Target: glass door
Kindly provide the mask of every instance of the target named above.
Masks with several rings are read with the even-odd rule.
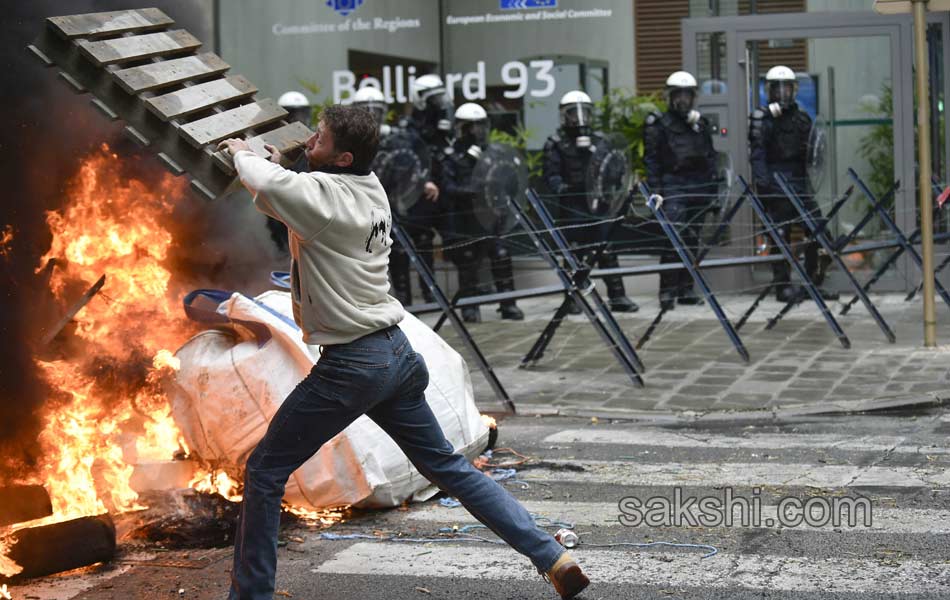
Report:
[[[765,104],[764,77],[769,68],[781,63],[794,69],[799,80],[799,101],[825,135],[827,146],[824,174],[818,174],[814,188],[823,211],[852,184],[846,170],[853,167],[877,195],[884,193],[896,179],[902,184],[888,208],[898,225],[909,234],[917,225],[917,206],[914,133],[915,128],[913,71],[908,67],[913,61],[911,20],[903,16],[886,17],[872,13],[850,12],[846,13],[807,13],[685,19],[683,23],[684,67],[698,75],[701,111],[713,114],[722,125],[716,147],[729,154],[737,174],[750,178],[747,138],[750,112]],[[942,102],[948,84],[942,74],[947,49],[947,14],[933,14],[931,40],[932,86],[936,93],[938,133],[934,172],[946,175],[948,148]],[[754,253],[757,225],[748,210],[732,233],[732,253]],[[875,289],[907,289],[919,280],[919,273],[903,258]],[[870,205],[857,191],[836,222],[834,234],[849,233]],[[855,271],[874,269],[886,253],[852,256],[848,262]],[[892,237],[881,221],[875,218],[857,240]],[[751,272],[736,280],[736,285],[751,284],[754,280]]]

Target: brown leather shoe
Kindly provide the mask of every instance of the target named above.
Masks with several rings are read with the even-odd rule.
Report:
[[[590,582],[589,578],[582,572],[580,567],[566,551],[548,572],[541,575],[545,580],[550,582],[563,600],[568,600],[573,598],[587,587]]]

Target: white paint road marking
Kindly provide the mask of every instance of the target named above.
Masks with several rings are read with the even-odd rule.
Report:
[[[707,559],[700,559],[700,549],[693,553],[667,553],[630,549],[606,551],[581,548],[571,551],[593,582],[591,590],[599,583],[654,585],[700,588],[768,590],[795,592],[872,592],[882,594],[928,593],[936,597],[942,593],[950,594],[950,563],[904,560],[899,566],[885,566],[873,560],[849,559],[814,559],[803,557],[719,554]],[[368,542],[354,544],[339,552],[315,570],[319,573],[382,576],[401,576],[480,579],[536,581],[542,583],[536,570],[525,557],[508,548],[478,546],[416,545]]]
[[[742,437],[713,435],[696,432],[687,433],[657,429],[644,429],[630,430],[589,428],[565,430],[548,436],[542,440],[546,443],[566,443],[609,444],[682,448],[712,448],[777,450],[794,448],[802,449],[885,452],[890,451],[905,454],[936,455],[950,454],[950,448],[917,444],[903,436],[845,436],[833,434],[751,434]]]
[[[520,470],[517,478],[526,482],[547,481],[646,486],[764,486],[831,487],[883,486],[912,488],[919,487],[950,487],[950,469],[940,466],[898,467],[772,463],[645,463],[589,460],[559,460],[566,469],[536,468]],[[582,471],[570,470],[570,467],[582,467]]]
[[[857,527],[848,527],[846,515],[841,529],[842,533],[877,533],[900,534],[917,533],[950,534],[950,511],[926,509],[898,509],[877,507],[872,498],[871,503],[871,527],[864,527],[864,511],[857,512]],[[615,503],[538,501],[521,501],[528,511],[555,521],[574,524],[575,528],[608,525],[621,526],[620,519],[619,498]],[[433,504],[422,508],[392,513],[392,523],[401,522],[405,520],[466,525],[479,522],[464,507],[448,508]],[[770,518],[775,525],[766,528],[778,529],[777,505],[763,505],[760,512],[763,528]],[[733,523],[735,527],[741,526],[743,511],[740,506],[734,504],[732,512],[734,516]],[[799,529],[832,531],[836,526],[830,523],[817,529],[802,524]],[[694,505],[692,513],[696,515],[700,514]],[[721,498],[719,492],[710,495]],[[742,496],[751,501],[752,495]],[[648,498],[638,498],[644,502]]]

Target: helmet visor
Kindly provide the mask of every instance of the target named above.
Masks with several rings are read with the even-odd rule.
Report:
[[[593,112],[591,104],[579,102],[561,106],[562,125],[569,128],[590,127],[592,124],[592,114]]]
[[[452,101],[444,91],[440,91],[430,95],[425,98],[425,109],[426,121],[440,130],[445,131],[450,131],[454,113]]]
[[[669,104],[671,109],[676,113],[684,115],[690,112],[694,107],[696,95],[695,89],[691,88],[674,88],[670,91],[669,98]]]
[[[384,102],[374,101],[370,101],[368,102],[355,103],[359,106],[369,111],[375,118],[378,124],[382,125],[386,121],[387,107]]]
[[[457,126],[458,136],[462,139],[474,144],[481,145],[487,144],[489,132],[489,122],[485,119],[474,121],[457,121]]]
[[[794,101],[796,93],[797,83],[793,81],[774,81],[769,83],[769,102],[778,103],[783,107],[787,107]]]

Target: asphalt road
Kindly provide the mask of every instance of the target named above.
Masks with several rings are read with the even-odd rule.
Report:
[[[682,598],[687,599],[808,599],[950,598],[950,411],[936,410],[911,414],[815,417],[776,424],[737,422],[693,428],[557,417],[519,417],[501,421],[499,445],[533,458],[503,484],[532,511],[550,520],[573,523],[582,544],[572,552],[594,581],[580,599]],[[433,538],[440,528],[478,524],[463,508],[445,508],[434,500],[399,510],[366,512],[328,529],[298,524],[283,530],[276,598],[352,600],[431,599],[555,599],[556,595],[524,557],[502,545],[459,541],[428,543],[321,539],[321,533],[397,534]],[[123,544],[121,561],[94,571],[41,580],[10,589],[13,599],[225,599],[230,566],[228,549],[165,553]],[[660,508],[664,499],[707,498],[706,519],[726,518],[714,500],[724,501],[728,492],[733,497],[733,523],[694,522],[700,513],[680,512],[680,523],[635,524],[639,516],[647,517],[646,501]],[[790,507],[792,521],[807,501],[811,511],[811,524],[778,523],[778,505]],[[856,524],[822,522],[850,502],[859,518]],[[743,499],[750,504],[758,522],[741,523]],[[660,542],[696,545],[687,547],[615,545]],[[473,529],[472,534],[497,540],[487,529]],[[180,559],[193,568],[170,566]],[[657,507],[651,517],[662,521]]]

